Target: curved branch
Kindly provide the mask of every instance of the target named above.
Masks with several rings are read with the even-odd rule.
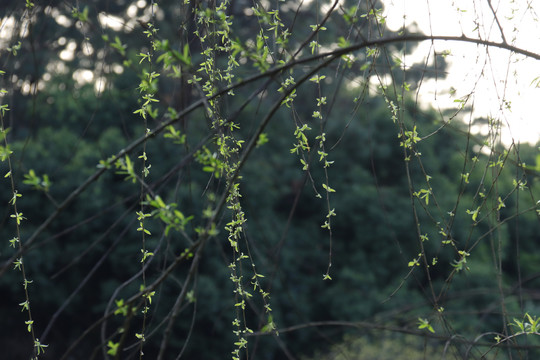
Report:
[[[298,65],[307,63],[326,58],[331,58],[324,64],[328,64],[341,56],[372,46],[383,46],[389,44],[405,42],[439,41],[452,41],[470,43],[503,49],[540,61],[540,54],[535,53],[503,42],[496,42],[462,36],[441,36],[417,34],[408,34],[401,36],[397,36],[363,41],[350,46],[326,52],[296,60],[292,60],[284,65],[276,67],[265,72],[234,83],[216,92],[213,96],[206,99],[200,99],[193,103],[175,117],[164,122],[148,133],[136,140],[108,160],[112,163],[131,152],[140,145],[161,132],[168,126],[173,124],[204,104],[205,101],[225,95],[229,91],[240,88],[261,79],[275,76]],[[34,232],[16,253],[1,266],[0,271],[0,278],[16,258],[21,256],[37,238],[67,206],[81,194],[107,170],[104,166],[90,176],[61,203],[58,207]]]
[[[441,335],[425,331],[420,331],[416,329],[384,325],[368,322],[334,321],[320,321],[316,322],[310,322],[276,330],[280,333],[292,332],[308,328],[321,327],[350,327],[360,329],[382,330],[422,337],[440,341],[451,342],[457,342],[469,345],[484,346],[492,348],[498,346],[517,349],[539,349],[540,345],[527,345],[508,343],[509,339],[527,334],[523,333],[518,333],[507,337],[503,339],[498,343],[488,342],[479,342],[479,337],[473,340],[469,340],[465,338],[461,337]],[[255,332],[244,335],[248,337],[273,335],[275,332]],[[532,333],[535,335],[540,335],[537,333]],[[482,336],[487,334],[482,334]]]

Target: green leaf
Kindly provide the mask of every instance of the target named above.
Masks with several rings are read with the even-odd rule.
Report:
[[[323,183],[322,186],[326,191],[330,193],[335,192],[337,192],[334,189]]]
[[[421,329],[427,329],[429,332],[434,333],[435,333],[434,329],[433,328],[427,319],[419,318],[418,319],[418,328]]]
[[[323,280],[332,280],[331,275],[330,277],[329,273],[327,273],[323,275]]]
[[[116,343],[111,340],[109,340],[107,344],[107,346],[109,349],[107,352],[107,354],[114,356],[116,356],[118,350],[119,344],[120,343]]]

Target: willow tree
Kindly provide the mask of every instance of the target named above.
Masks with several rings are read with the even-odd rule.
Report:
[[[425,103],[424,82],[445,80],[450,43],[473,44],[476,50],[469,58],[478,79],[487,73],[491,51],[506,51],[509,65],[516,59],[540,59],[539,53],[520,45],[519,21],[535,18],[534,4],[507,10],[479,0],[463,19],[461,35],[423,34],[404,26],[392,32],[387,26],[387,14],[398,12],[392,2],[305,1],[246,2],[242,1],[102,1],[54,4],[28,1],[5,3],[2,25],[2,170],[4,174],[1,283],[4,299],[2,343],[12,358],[182,358],[299,358],[317,350],[374,356],[363,341],[369,337],[380,357],[414,358],[419,353],[457,358],[526,358],[537,353],[538,332],[533,290],[538,273],[534,266],[539,229],[538,176],[540,161],[531,145],[500,141],[511,100],[501,95],[499,108],[482,118],[472,114],[476,88],[462,95],[459,88],[446,94],[454,100],[455,108],[435,109]],[[389,343],[403,349],[398,355],[382,346]],[[428,51],[414,49],[427,42]],[[339,348],[326,345],[344,340]],[[356,330],[342,338],[348,327]]]

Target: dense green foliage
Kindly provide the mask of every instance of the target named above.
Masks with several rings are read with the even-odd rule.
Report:
[[[377,39],[408,37],[406,29],[395,33],[385,29],[381,3],[328,5],[324,11],[314,5],[278,3],[276,10],[268,4],[160,1],[157,8],[144,1],[101,1],[58,5],[5,2],[6,17],[16,22],[0,63],[9,111],[2,112],[2,173],[0,247],[0,303],[0,345],[6,358],[111,358],[220,359],[232,357],[258,359],[389,359],[446,358],[533,359],[540,354],[535,321],[540,309],[537,299],[540,228],[538,202],[540,197],[538,144],[501,145],[493,118],[488,136],[471,133],[464,119],[467,106],[454,113],[441,113],[416,103],[414,92],[424,80],[445,70],[444,56],[426,65],[401,67],[400,56],[412,52],[413,44],[398,41],[377,45]]]

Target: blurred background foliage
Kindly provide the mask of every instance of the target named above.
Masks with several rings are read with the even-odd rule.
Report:
[[[486,171],[491,160],[482,136],[467,134],[467,126],[458,119],[441,128],[440,114],[406,97],[402,118],[409,129],[416,125],[423,140],[418,144],[422,165],[414,159],[407,169],[386,101],[371,89],[370,77],[393,73],[395,83],[415,82],[444,71],[444,59],[428,67],[412,67],[405,72],[381,60],[367,71],[361,67],[367,56],[359,52],[357,62],[350,70],[332,65],[320,71],[328,77],[322,88],[329,102],[324,125],[333,165],[329,170],[330,185],[336,190],[331,202],[338,215],[333,220],[332,281],[321,281],[328,262],[328,232],[321,228],[326,211],[324,201],[316,198],[312,183],[325,177],[314,154],[310,174],[303,172],[297,156],[291,153],[297,119],[312,126],[308,141],[314,144],[320,124],[311,119],[317,91],[308,85],[300,88],[292,109],[281,108],[264,131],[270,142],[257,148],[242,170],[241,201],[248,219],[245,234],[259,273],[266,275],[262,285],[270,292],[274,321],[282,331],[279,337],[268,335],[250,338],[251,359],[398,359],[463,358],[479,333],[504,331],[500,304],[503,298],[508,315],[521,318],[525,312],[540,314],[538,303],[540,226],[534,207],[540,193],[537,170],[523,173],[516,163],[537,164],[538,145],[523,144],[510,152],[504,166],[496,175],[497,193],[507,195],[499,220],[491,213],[476,225],[465,211],[479,206],[477,190],[496,181],[492,171]],[[15,179],[22,196],[19,204],[25,217],[21,237],[27,239],[69,193],[96,171],[98,163],[119,151],[144,133],[143,122],[132,112],[139,107],[137,89],[141,67],[136,53],[148,51],[149,41],[143,33],[145,22],[152,20],[147,1],[101,1],[39,4],[26,35],[1,40],[10,44],[23,43],[17,55],[2,50],[3,87],[9,89],[8,101],[11,110],[7,115]],[[140,271],[140,236],[136,230],[140,187],[111,169],[92,184],[45,229],[24,256],[28,274],[34,282],[29,290],[39,335],[51,324],[44,342],[50,344],[43,359],[55,359],[117,299],[126,298],[138,290],[136,283],[123,284]],[[183,356],[190,359],[220,359],[228,357],[233,347],[232,321],[235,315],[233,289],[228,268],[232,254],[224,230],[207,245],[194,282],[192,297],[177,320],[167,358],[174,358],[185,345]],[[186,160],[210,131],[204,111],[195,111],[175,125],[187,139],[179,145],[160,134],[146,143],[151,172],[145,183],[168,203],[175,203],[185,216],[195,216],[185,230],[192,237],[204,222],[204,212],[224,187],[196,162]],[[27,358],[31,347],[18,304],[22,301],[20,273],[9,270],[0,277],[0,345],[7,359]],[[156,14],[158,35],[180,50],[188,43],[195,63],[199,60],[200,47],[194,36],[193,8],[202,4],[179,5],[177,1],[160,1]],[[160,346],[160,321],[167,316],[186,277],[189,265],[181,265],[159,289],[151,307],[149,329],[158,331],[145,344],[146,357],[154,359]],[[148,246],[157,250],[147,276],[155,278],[166,265],[189,244],[177,232],[163,233],[164,225],[153,218],[148,225],[153,234]],[[170,107],[180,111],[201,95],[185,78],[160,77],[157,95],[161,115]],[[275,99],[279,80],[237,114],[238,136],[248,140]],[[310,6],[291,6],[282,6],[282,21],[292,29],[289,46],[292,50],[305,39],[318,15]],[[236,37],[247,40],[259,26],[246,0],[229,4]],[[7,240],[15,233],[8,202],[11,195],[6,181],[0,196],[3,206],[0,221],[0,253],[2,264],[14,253]],[[456,250],[442,244],[438,219],[452,219],[451,235],[460,250],[474,245],[465,271],[453,273]],[[332,18],[319,42],[331,45],[347,28],[347,2],[340,15]],[[429,278],[422,266],[407,266],[421,251],[411,203],[417,208],[426,255],[439,261],[429,268]],[[100,347],[100,333],[95,330],[77,346],[72,358],[86,358]],[[234,114],[259,85],[236,90],[236,96],[223,100],[224,113]],[[523,350],[489,351],[487,359],[535,358],[540,352],[532,346]],[[412,198],[408,188],[420,189],[425,181],[424,171],[432,177],[433,197],[429,204]],[[260,299],[250,302],[247,322],[255,330],[262,328]],[[20,1],[3,1],[4,19],[24,19]],[[23,182],[31,169],[42,179],[46,173],[51,183],[44,191]],[[368,20],[357,16],[353,42],[367,36]],[[503,245],[501,290],[493,255],[499,240]],[[418,317],[429,317],[440,339],[418,329]],[[385,49],[389,55],[414,50],[412,46],[394,45]],[[238,67],[237,78],[248,77],[255,69],[249,63]],[[456,336],[472,343],[446,346],[446,336]],[[433,309],[433,294],[444,311],[439,320]],[[109,333],[122,324],[121,317],[109,320]],[[380,331],[382,325],[418,336]],[[514,191],[516,179],[527,182],[525,191]],[[477,359],[487,349],[477,346],[470,356]],[[332,326],[332,322],[359,323],[360,327]],[[518,339],[519,344],[538,345],[537,339]],[[230,215],[225,212],[217,228],[222,229]],[[124,51],[111,46],[117,36]],[[153,128],[165,118],[150,119]],[[212,154],[216,149],[209,141],[205,144]],[[136,349],[130,349],[125,356],[133,358]],[[17,23],[15,34],[27,23]],[[5,163],[1,164],[2,175],[8,171]],[[468,171],[468,185],[461,181]],[[478,164],[469,170],[474,156]]]

